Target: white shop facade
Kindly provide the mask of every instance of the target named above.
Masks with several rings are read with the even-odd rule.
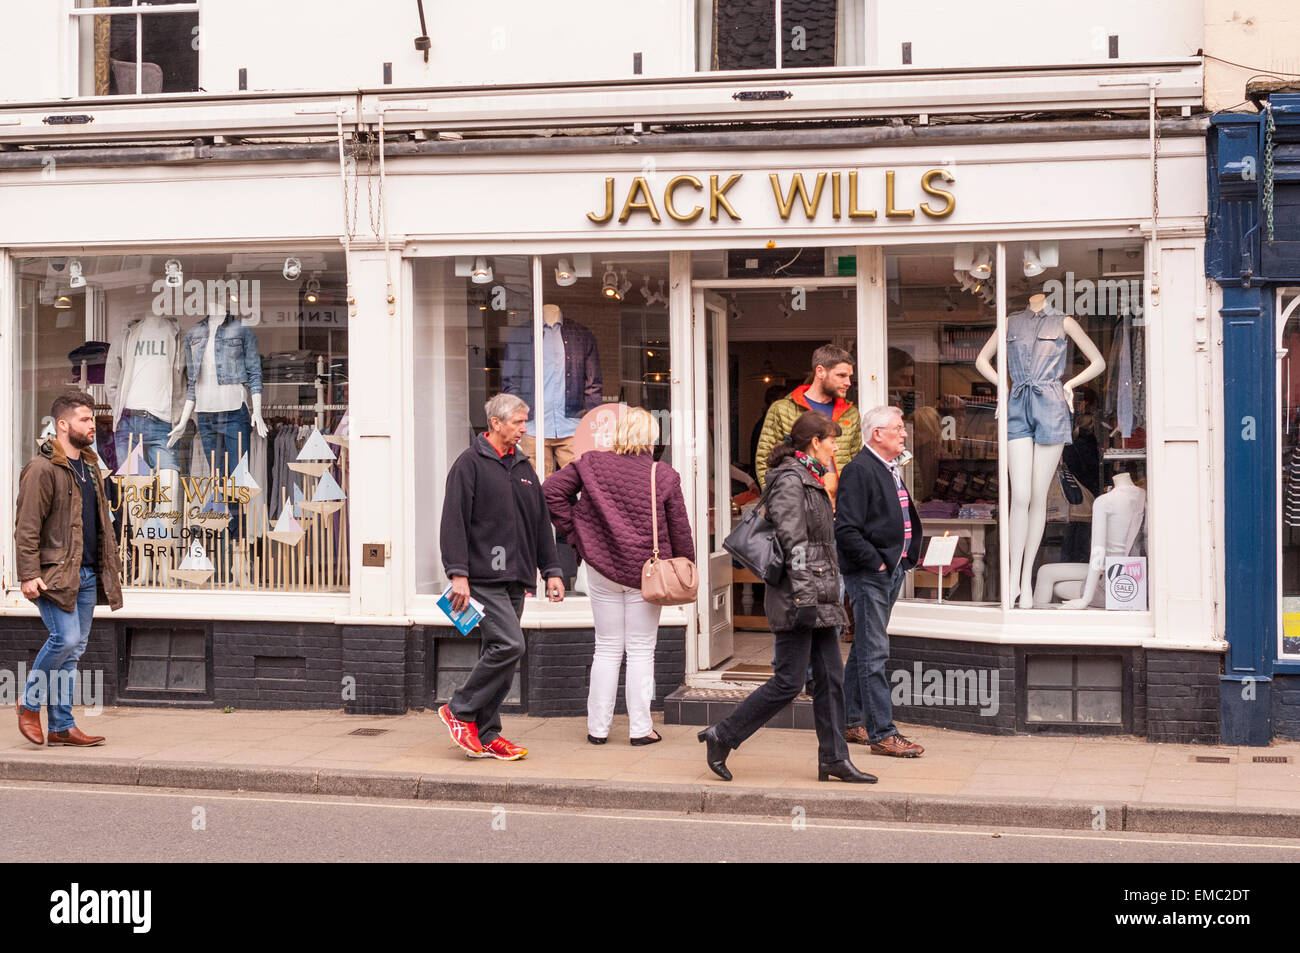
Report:
[[[868,137],[819,145],[775,134],[627,139],[489,149],[435,141],[377,156],[363,147],[252,161],[67,162],[0,173],[0,348],[10,381],[0,415],[12,461],[0,474],[0,497],[10,501],[58,390],[83,385],[94,395],[121,500],[127,608],[96,618],[100,660],[116,700],[394,712],[441,702],[471,667],[478,645],[454,631],[435,603],[446,584],[436,539],[447,467],[485,424],[482,403],[496,391],[530,386],[538,425],[548,427],[540,326],[557,315],[590,331],[598,358],[583,384],[598,404],[643,405],[661,422],[662,458],[681,472],[702,571],[699,604],[663,611],[656,694],[671,722],[712,719],[763,676],[771,641],[753,583],[734,570],[720,543],[746,504],[757,429],[771,397],[802,385],[813,348],[832,341],[854,354],[854,404],[900,406],[909,430],[909,488],[922,509],[925,534],[959,538],[952,563],[917,571],[893,613],[891,670],[909,681],[897,718],[984,731],[1115,731],[1171,740],[1217,736],[1221,569],[1213,322],[1203,273],[1205,138],[1187,119],[1159,141],[1159,218],[1153,218],[1151,141],[1144,130],[1095,138],[1042,129],[1019,138],[941,136],[904,145]],[[1009,324],[1037,293],[1069,317],[1105,359],[1105,371],[1077,389],[1072,426],[1032,555],[1033,608],[1012,593],[1012,497],[1005,404],[1015,381],[982,377],[975,357],[991,338],[1003,354]],[[138,425],[123,440],[122,403],[133,399],[122,358],[150,314],[184,356],[205,322],[251,327],[261,370],[259,411],[214,454],[212,436],[186,429],[166,458]],[[584,712],[593,618],[576,565],[563,604],[526,603],[529,650],[512,703],[535,714]],[[1119,482],[1142,490],[1137,530],[1090,578],[1095,501]],[[39,618],[18,592],[11,549],[5,552],[3,621],[18,657],[39,634]],[[1129,602],[1105,602],[1113,574],[1129,579]],[[178,572],[198,554],[214,567],[203,580]],[[183,499],[182,514],[168,518],[158,487]],[[224,307],[208,315],[211,283],[223,281]],[[956,699],[953,673],[984,692]],[[1070,348],[1069,374],[1088,363]]]

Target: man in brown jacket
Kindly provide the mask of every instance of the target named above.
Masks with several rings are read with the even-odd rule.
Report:
[[[50,634],[36,658],[18,707],[20,733],[33,744],[45,744],[40,721],[42,703],[49,704],[48,743],[78,746],[102,745],[104,737],[87,735],[74,725],[72,714],[77,664],[86,647],[96,603],[108,603],[113,610],[121,607],[120,569],[110,511],[95,453],[90,448],[95,436],[92,396],[82,392],[69,392],[57,398],[50,409],[57,433],[23,469],[20,476],[15,531],[18,576],[24,596],[34,601]]]

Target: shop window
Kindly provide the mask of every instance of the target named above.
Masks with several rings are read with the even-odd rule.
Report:
[[[698,69],[705,71],[798,68],[862,65],[865,36],[863,0],[782,0],[778,25],[776,0],[697,0]]]
[[[434,435],[430,466],[417,468],[417,494],[436,503],[417,512],[416,587],[420,593],[439,593],[447,586],[438,546],[443,486],[451,464],[487,426],[485,402],[500,392],[516,394],[531,407],[528,432],[519,445],[543,479],[588,449],[604,449],[603,439],[618,416],[601,410],[609,405],[639,406],[651,412],[659,425],[661,455],[671,441],[670,399],[672,363],[669,344],[668,259],[667,254],[627,255],[560,254],[537,259],[519,256],[471,256],[417,261],[414,266],[416,306],[415,413],[417,432]],[[556,541],[569,593],[585,593],[585,574],[563,536]],[[542,338],[542,375],[534,372],[537,334]],[[535,290],[534,266],[542,278]]]
[[[146,0],[78,0],[71,17],[71,28],[76,32],[78,52],[78,93],[84,96],[128,95],[198,91],[199,15],[195,4],[157,2]]]
[[[1044,241],[1006,245],[1006,276],[996,274],[996,242],[914,249],[889,255],[889,400],[903,408],[913,455],[907,478],[928,537],[946,532],[959,538],[951,564],[921,566],[910,585],[915,598],[996,604],[1003,593],[1016,608],[1146,610],[1146,378],[1143,245],[1139,242]],[[997,283],[1006,285],[1007,315],[1003,328],[1010,360],[999,359]],[[1003,375],[1007,398],[1005,444],[999,444],[998,373]],[[1000,486],[999,455],[1005,454],[1008,486]],[[997,580],[1003,545],[1010,578]],[[1008,525],[999,525],[999,507],[1005,497]]]
[[[342,253],[301,249],[292,253],[154,254],[19,259],[17,266],[18,321],[16,423],[18,468],[54,433],[49,410],[55,396],[74,389],[92,396],[98,429],[94,446],[113,507],[125,585],[138,588],[323,592],[348,590],[348,396],[346,275]]]
[[[1278,314],[1282,321],[1280,348],[1284,355],[1279,362],[1281,470],[1282,491],[1281,538],[1282,561],[1280,567],[1282,597],[1279,657],[1300,659],[1300,294],[1292,288],[1279,295]]]
[[[1123,661],[1121,657],[1091,656],[1030,655],[1025,659],[1026,723],[1077,725],[1123,725]]]
[[[903,409],[911,461],[902,468],[905,483],[920,513],[924,530],[923,557],[933,537],[948,534],[959,538],[951,562],[941,566],[922,565],[909,577],[910,596],[921,600],[976,604],[998,603],[999,522],[999,461],[996,385],[984,378],[975,365],[981,349],[997,328],[996,301],[989,278],[955,280],[953,245],[908,250],[887,256],[888,345],[886,361],[888,403]]]
[[[128,628],[126,636],[127,651],[124,691],[149,693],[166,692],[178,692],[205,695],[208,689],[207,670],[207,637],[202,630],[170,630],[151,628]]]

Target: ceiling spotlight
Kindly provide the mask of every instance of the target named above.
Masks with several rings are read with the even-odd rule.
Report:
[[[618,298],[621,301],[624,297],[632,288],[632,283],[628,276],[628,270],[625,268],[620,271],[619,293]]]
[[[554,271],[556,284],[561,287],[567,287],[572,285],[576,282],[577,277],[569,263],[568,259],[560,258]]]
[[[473,270],[470,275],[472,283],[481,284],[490,283],[493,279],[493,270],[488,264],[486,257],[480,256],[475,259]]]
[[[67,294],[61,293],[54,299],[53,306],[56,310],[68,310],[72,308],[72,303],[71,299]]]
[[[1025,277],[1034,277],[1045,272],[1045,267],[1039,255],[1037,246],[1027,243],[1022,250],[1022,269]]]
[[[986,279],[991,276],[992,266],[992,256],[987,246],[979,248],[974,257],[972,265],[969,271],[972,277],[979,279]]]
[[[320,283],[314,272],[306,283],[304,299],[308,304],[314,304],[318,301],[320,290]]]
[[[613,300],[622,301],[622,293],[619,288],[619,281],[618,276],[610,264],[606,263],[604,267],[601,292],[604,297]]]
[[[164,266],[165,270],[165,282],[168,287],[178,288],[182,286],[183,280],[182,266],[180,260],[172,258],[166,261]]]
[[[297,279],[300,275],[302,270],[302,265],[300,260],[295,257],[287,257],[283,265],[282,274],[285,280],[290,281]]]
[[[73,259],[69,262],[68,269],[69,276],[68,281],[70,289],[82,288],[86,285],[86,281],[83,275],[82,263],[77,259]]]
[[[993,287],[990,285],[985,285],[981,294],[983,301],[988,304],[992,304],[995,297],[995,293]]]

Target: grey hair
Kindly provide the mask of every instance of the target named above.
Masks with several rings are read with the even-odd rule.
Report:
[[[503,422],[507,421],[521,410],[528,412],[529,408],[525,401],[516,395],[503,392],[495,395],[485,403],[485,413],[489,422],[494,417]]]
[[[902,418],[903,414],[901,408],[891,405],[880,405],[863,414],[861,420],[861,427],[864,440],[869,443],[872,439],[872,435],[877,428],[888,428],[892,423],[892,418],[897,417]]]

